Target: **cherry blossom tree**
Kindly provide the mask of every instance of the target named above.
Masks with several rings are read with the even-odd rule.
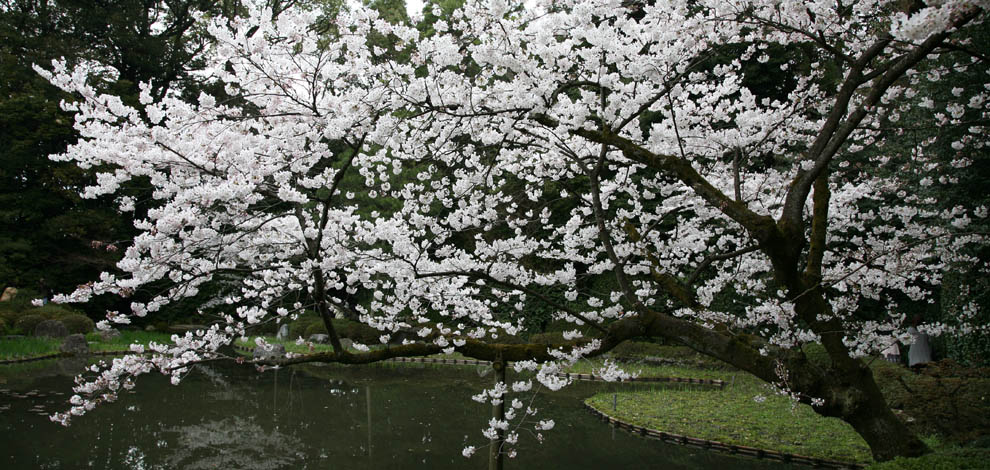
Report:
[[[258,323],[285,320],[310,307],[323,317],[335,351],[268,362],[284,365],[305,362],[369,363],[396,357],[453,352],[534,371],[537,386],[556,389],[568,384],[555,373],[582,357],[601,354],[634,337],[667,338],[751,373],[825,416],[839,417],[859,431],[879,460],[928,451],[888,408],[864,360],[906,336],[905,308],[934,301],[943,274],[950,270],[987,271],[974,252],[986,244],[986,206],[944,208],[933,197],[903,191],[920,174],[924,187],[946,187],[987,153],[988,62],[966,33],[985,21],[985,1],[889,2],[672,1],[659,4],[602,0],[512,3],[474,0],[432,24],[429,37],[360,7],[340,14],[330,41],[309,32],[318,14],[298,8],[277,14],[257,6],[246,19],[207,23],[214,40],[204,77],[224,84],[224,96],[200,95],[196,103],[145,94],[138,109],[90,88],[85,67],[38,70],[80,99],[72,105],[82,140],[57,159],[110,167],[86,195],[110,194],[131,178],[148,178],[155,188],[156,207],[134,224],[141,230],[118,266],[124,275],[107,275],[57,301],[84,301],[95,295],[130,295],[151,283],[170,282],[169,292],[107,316],[109,322],[125,323],[188,296],[219,275],[238,279],[221,322],[140,355],[117,359],[80,380],[71,411],[53,418],[63,423],[134,385],[133,376],[157,369],[178,381],[195,362],[230,359],[217,350]],[[382,331],[381,346],[344,349],[330,319],[341,292],[372,291],[374,300],[356,307],[362,322]],[[522,334],[533,304],[586,331],[568,331],[562,344],[518,344],[504,339]],[[544,431],[554,425],[513,403],[485,432],[510,454],[521,422]],[[921,325],[930,334],[980,334],[985,327],[971,324],[976,305],[961,306],[954,322]],[[900,136],[910,126],[953,129],[950,156],[935,153],[937,137],[907,144]],[[535,386],[531,379],[499,384],[474,398],[497,404]],[[924,94],[953,84],[955,74],[983,77],[935,102]],[[396,39],[395,54],[367,42],[371,33]],[[365,210],[368,199],[395,201],[390,210]],[[613,380],[627,376],[610,362],[598,373]],[[414,331],[419,340],[391,341],[399,331]],[[766,76],[785,78],[769,87],[752,85]],[[805,351],[819,343],[826,353],[814,358]],[[121,211],[132,210],[133,200],[121,198]]]

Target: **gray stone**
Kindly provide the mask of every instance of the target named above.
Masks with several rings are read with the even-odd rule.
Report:
[[[340,340],[341,344],[344,349],[351,349],[353,342],[351,339],[347,338],[341,338]]]
[[[261,346],[256,346],[253,353],[253,358],[256,359],[266,360],[275,359],[283,359],[286,355],[286,350],[284,346],[279,344],[273,344],[270,351]]]
[[[38,323],[34,330],[33,335],[37,337],[45,337],[62,338],[68,336],[69,334],[68,330],[62,322],[57,320],[45,320],[39,323]]]
[[[145,327],[145,331],[150,332],[156,331],[156,329],[153,325],[149,325]]]
[[[60,347],[60,352],[76,355],[84,355],[89,354],[89,348],[84,335],[80,334],[74,334],[66,337],[61,346]]]
[[[115,329],[111,329],[107,330],[98,332],[101,340],[106,342],[114,339],[120,337],[121,334],[119,330]]]
[[[326,334],[314,334],[309,336],[309,341],[314,343],[325,344],[329,343],[329,336]]]
[[[289,337],[289,328],[288,324],[283,324],[279,329],[276,336],[276,339],[281,340],[287,340]]]

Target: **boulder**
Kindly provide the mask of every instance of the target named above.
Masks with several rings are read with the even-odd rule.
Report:
[[[281,340],[285,340],[289,339],[289,328],[288,324],[282,324],[277,333],[276,338],[276,339]]]
[[[44,320],[37,324],[32,334],[37,337],[45,337],[62,338],[69,335],[68,329],[66,327],[61,321],[55,320]]]
[[[257,360],[281,359],[286,356],[286,350],[284,346],[279,344],[273,344],[270,351],[261,346],[256,346],[253,352],[253,358]]]
[[[119,330],[115,329],[108,329],[110,330],[99,331],[99,335],[102,341],[107,342],[119,337],[121,334]]]
[[[89,354],[89,348],[84,335],[80,334],[74,334],[66,337],[60,348],[61,352],[73,355],[84,355]]]
[[[341,342],[342,347],[346,350],[347,349],[351,349],[353,342],[351,339],[347,338],[341,338],[340,342]]]
[[[309,341],[314,343],[325,344],[329,343],[329,336],[326,334],[314,334],[309,336]]]
[[[0,297],[0,301],[9,301],[13,299],[17,295],[18,289],[14,287],[6,287]]]

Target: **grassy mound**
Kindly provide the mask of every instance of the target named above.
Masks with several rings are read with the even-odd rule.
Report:
[[[666,386],[615,393],[600,393],[585,401],[598,410],[623,421],[653,429],[693,437],[826,459],[853,462],[872,462],[871,454],[865,442],[848,424],[837,419],[820,417],[808,406],[774,394],[758,379],[746,373],[668,366],[626,365],[625,370],[633,372],[639,370],[641,376],[683,377],[720,379],[732,384],[723,389],[689,386]],[[602,365],[597,361],[575,367],[575,371],[590,372]]]

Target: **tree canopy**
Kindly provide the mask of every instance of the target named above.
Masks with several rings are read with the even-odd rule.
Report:
[[[133,385],[132,376],[158,369],[177,382],[193,363],[226,358],[219,348],[261,322],[284,321],[309,308],[320,313],[336,351],[275,361],[280,365],[316,361],[364,364],[394,357],[453,352],[535,371],[538,384],[554,390],[568,383],[555,374],[568,364],[637,337],[667,338],[750,372],[824,415],[845,419],[864,437],[879,460],[928,450],[888,409],[863,359],[906,337],[909,310],[935,302],[947,271],[986,276],[986,198],[963,198],[949,206],[938,198],[986,158],[988,103],[986,45],[979,33],[987,14],[982,2],[840,2],[718,1],[630,2],[599,0],[520,3],[469,0],[451,13],[434,5],[429,28],[387,20],[371,7],[339,12],[330,38],[313,33],[321,12],[304,8],[273,9],[246,1],[244,18],[201,19],[212,41],[203,50],[201,79],[216,83],[217,93],[202,91],[193,100],[174,87],[156,95],[153,83],[143,83],[137,104],[93,88],[90,68],[60,63],[37,71],[79,100],[70,105],[81,138],[55,159],[101,170],[86,196],[112,195],[137,177],[153,185],[155,206],[133,220],[139,232],[112,274],[56,300],[85,301],[99,295],[129,296],[149,283],[170,283],[166,293],[107,316],[110,322],[127,323],[192,295],[217,275],[238,281],[221,299],[229,309],[209,330],[190,332],[173,346],[153,345],[151,355],[117,359],[77,387],[72,410],[55,418],[63,423]],[[381,345],[359,345],[357,354],[343,348],[330,318],[358,290],[369,293],[369,301],[350,306],[364,323],[381,330]],[[537,303],[574,327],[562,344],[520,344],[505,339],[522,334]],[[980,332],[975,301],[962,304],[948,320],[921,324],[929,334]],[[528,390],[534,383],[522,380],[484,391],[479,399],[500,401],[507,390]],[[826,356],[811,360],[803,347],[821,343]],[[932,130],[922,141],[902,138],[918,128]],[[624,373],[609,366],[598,373],[614,380]],[[124,196],[119,210],[132,212],[135,201]],[[509,426],[495,419],[485,436]],[[402,331],[419,339],[391,341]]]

